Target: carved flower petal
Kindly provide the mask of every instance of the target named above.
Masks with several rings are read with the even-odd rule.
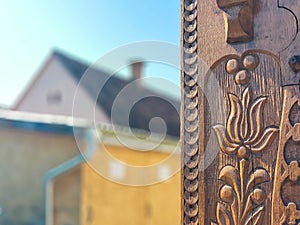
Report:
[[[245,222],[244,225],[257,225],[261,224],[263,218],[264,212],[264,206],[261,206],[254,209],[254,211],[249,214],[249,216]]]
[[[250,102],[250,96],[251,98],[250,94],[251,94],[249,89],[248,87],[243,91],[242,98],[242,102],[243,106],[247,107],[248,109]]]
[[[262,129],[262,125],[261,123],[263,118],[262,117],[263,109],[267,99],[267,97],[261,97],[255,101],[251,107],[249,114],[249,120],[250,137],[247,141],[252,143],[256,142],[260,135],[261,135]]]
[[[243,112],[242,115],[242,119],[240,129],[240,134],[242,139],[245,140],[249,135],[249,128],[248,130],[249,125],[248,110],[249,110],[250,100],[251,98],[249,88],[246,88],[243,93],[242,96],[242,108]]]
[[[265,149],[272,141],[279,130],[279,129],[274,127],[270,127],[265,130],[262,136],[257,142],[252,144],[251,147],[251,151],[254,152],[259,152]],[[250,144],[252,143],[248,143],[246,144]]]
[[[222,125],[216,125],[212,127],[217,137],[218,142],[221,150],[226,153],[228,154],[232,154],[235,153],[239,146],[239,145],[236,144],[231,142],[228,138],[226,134],[226,128]]]
[[[257,169],[251,174],[250,178],[247,183],[246,190],[246,195],[248,195],[255,185],[256,186],[257,186],[263,183],[270,181],[270,177],[268,173],[265,169]]]
[[[230,165],[226,165],[228,166],[223,167],[219,173],[219,179],[223,181],[228,185],[232,187],[238,197],[240,182],[239,173],[237,170],[237,169]]]
[[[218,225],[233,225],[232,217],[231,216],[228,210],[220,203],[217,204],[216,214]]]
[[[229,94],[230,106],[230,111],[226,126],[228,134],[229,137],[232,142],[239,143],[241,142],[239,135],[239,128],[241,123],[242,117],[242,105],[241,101],[237,96],[233,94]]]

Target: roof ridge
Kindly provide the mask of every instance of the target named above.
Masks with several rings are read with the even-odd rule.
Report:
[[[61,57],[65,58],[69,60],[76,61],[76,62],[87,66],[88,67],[91,63],[86,60],[85,60],[82,58],[66,51],[59,48],[55,48],[52,50],[52,54],[55,56]]]

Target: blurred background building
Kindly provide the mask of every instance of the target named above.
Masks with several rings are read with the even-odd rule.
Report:
[[[129,224],[133,225],[144,224],[180,224],[180,156],[178,143],[179,129],[179,108],[180,102],[143,85],[143,63],[135,61],[131,64],[132,78],[127,80],[97,68],[89,68],[88,64],[60,51],[55,51],[49,57],[11,110],[0,110],[0,153],[1,157],[0,170],[0,223],[12,225],[105,225]],[[149,127],[153,118],[160,118],[164,121],[163,125],[155,122]],[[74,107],[74,96],[79,96],[78,105]],[[113,102],[119,102],[115,107]],[[129,91],[122,94],[124,89]],[[136,99],[133,104],[131,99]]]
[[[85,118],[95,122],[96,124],[111,123],[122,126],[129,126],[136,129],[149,130],[149,124],[151,120],[156,117],[160,118],[166,123],[167,129],[166,133],[177,138],[179,135],[179,119],[180,103],[179,99],[173,99],[162,93],[150,89],[143,85],[143,67],[145,66],[143,61],[135,61],[129,65],[131,70],[131,78],[127,80],[121,78],[116,74],[111,74],[98,68],[93,67],[89,67],[89,64],[81,62],[81,60],[75,59],[60,51],[54,51],[46,61],[32,81],[19,98],[13,108],[15,110],[40,113],[45,113],[59,115],[73,116],[77,118]],[[153,124],[153,131],[159,133],[164,132],[160,124]],[[74,97],[76,97],[79,105],[74,107]],[[129,118],[125,116],[128,114]]]

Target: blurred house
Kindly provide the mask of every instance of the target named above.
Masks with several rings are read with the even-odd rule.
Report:
[[[104,224],[108,225],[127,224],[135,225],[144,224],[180,224],[180,157],[178,145],[179,127],[179,101],[149,89],[141,82],[143,63],[139,62],[132,63],[132,79],[125,80],[95,68],[89,68],[88,65],[56,50],[48,59],[14,106],[12,111],[0,110],[0,152],[2,160],[0,164],[0,197],[0,224],[19,225],[93,225]],[[160,117],[165,123],[165,128],[151,119]]]
[[[122,79],[118,76],[88,65],[61,52],[55,50],[46,61],[34,79],[21,96],[13,108],[13,110],[71,116],[78,118],[84,118],[96,122],[96,124],[111,123],[122,126],[145,130],[149,131],[149,124],[151,123],[151,128],[153,132],[160,133],[166,133],[171,136],[179,137],[179,115],[180,101],[166,96],[162,93],[156,92],[147,88],[143,83],[143,62],[137,62],[131,63],[132,79],[128,80]],[[153,123],[149,122],[156,117],[161,118],[165,123],[165,128],[161,122]]]
[[[21,225],[36,225],[45,224],[45,210],[44,177],[50,169],[54,168],[79,154],[78,147],[74,140],[73,129],[64,118],[55,119],[49,116],[43,117],[35,114],[31,115],[17,112],[0,110],[0,157],[1,161],[0,166],[0,205],[1,209],[0,224]],[[65,181],[65,184],[59,192],[68,193],[65,197],[69,205],[69,215],[71,224],[79,218],[78,214],[79,208],[78,202],[80,198],[80,173],[77,167],[73,169],[70,173],[69,179]],[[84,133],[84,128],[78,128],[78,132]]]
[[[137,225],[144,224],[158,224],[173,225],[180,224],[180,175],[178,171],[180,162],[180,155],[177,147],[178,141],[171,138],[164,139],[153,151],[145,151],[147,146],[157,142],[156,138],[146,139],[140,144],[122,128],[113,129],[109,126],[100,126],[95,130],[91,128],[91,123],[86,120],[78,120],[74,123],[72,117],[37,114],[4,110],[0,110],[0,160],[0,223],[12,225],[93,225],[104,224],[108,225],[125,224]],[[156,183],[144,183],[148,185],[138,187],[126,186],[126,182],[130,184],[136,182],[161,180],[170,177],[167,181]],[[120,142],[117,136],[131,141],[135,150],[125,146]],[[156,164],[160,165],[147,171],[143,170],[132,170],[129,165],[136,167],[148,167]],[[107,152],[111,156],[106,158]],[[119,161],[125,162],[118,165]],[[142,132],[141,137],[146,134]],[[164,160],[169,162],[163,164]]]

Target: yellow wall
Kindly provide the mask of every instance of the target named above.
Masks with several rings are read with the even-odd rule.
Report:
[[[159,164],[170,157],[169,154],[157,152],[158,151],[144,152],[134,151],[124,148],[109,146],[101,146],[92,160],[82,166],[81,225],[118,225],[122,224],[131,225],[180,225],[180,174],[178,170],[171,178],[164,182],[140,187],[134,187],[116,183],[105,178],[103,176],[109,176],[109,158],[105,157],[105,152],[111,154],[112,158],[120,160],[128,164],[138,166],[149,166],[155,164]],[[178,165],[180,158],[178,154],[167,163],[170,167],[174,166],[174,168]],[[136,175],[125,167],[125,181]],[[155,175],[151,174],[149,176]]]

